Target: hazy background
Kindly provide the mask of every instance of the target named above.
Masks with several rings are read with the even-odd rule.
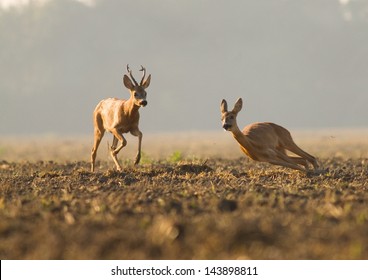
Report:
[[[368,127],[368,1],[358,0],[289,0],[215,0],[188,0],[184,1],[154,0],[117,1],[111,0],[50,0],[28,1],[0,0],[0,135],[17,134],[92,134],[92,113],[99,100],[109,97],[129,98],[129,94],[122,84],[122,77],[128,62],[138,79],[142,63],[152,75],[151,85],[148,89],[148,106],[141,109],[141,129],[145,132],[159,132],[207,130],[221,130],[219,106],[222,98],[226,98],[232,107],[238,97],[243,97],[245,109],[240,113],[238,122],[241,127],[250,122],[259,121],[273,121],[290,128],[343,128]]]

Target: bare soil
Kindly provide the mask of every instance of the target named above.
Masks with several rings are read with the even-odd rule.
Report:
[[[0,259],[368,259],[368,159],[364,157],[324,157],[319,159],[327,172],[318,175],[308,174],[250,161],[239,153],[237,158],[207,157],[202,159],[182,158],[178,154],[164,159],[143,160],[143,164],[135,167],[126,159],[123,172],[113,171],[111,163],[100,160],[97,173],[89,173],[89,163],[85,160],[67,162],[62,160],[50,161],[0,161]]]

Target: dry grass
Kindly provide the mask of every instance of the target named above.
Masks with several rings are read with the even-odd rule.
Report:
[[[142,165],[133,168],[131,160],[124,160],[124,171],[120,173],[112,170],[113,163],[107,159],[106,146],[100,148],[98,173],[90,174],[88,160],[91,141],[84,138],[59,140],[54,138],[40,140],[28,138],[29,146],[23,147],[25,140],[13,142],[3,138],[0,143],[0,259],[7,259],[361,259],[368,259],[368,175],[367,134],[363,132],[354,136],[344,137],[328,132],[314,135],[316,140],[312,141],[309,134],[295,133],[295,140],[303,148],[318,157],[326,170],[326,174],[310,175],[250,161],[242,156],[230,135],[211,133],[199,138],[196,134],[166,135],[149,135],[144,138],[145,154]],[[124,154],[133,158],[135,145],[130,137],[130,144]]]

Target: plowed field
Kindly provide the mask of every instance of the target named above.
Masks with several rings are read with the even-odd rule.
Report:
[[[85,160],[68,161],[62,160],[0,160],[0,259],[368,259],[368,159],[364,157],[328,156],[318,157],[326,172],[319,174],[308,174],[250,161],[239,152],[237,157],[208,156],[201,158],[191,158],[177,152],[163,159],[146,159],[137,167],[132,166],[131,161],[125,160],[123,172],[114,171],[111,162],[98,161],[97,173],[89,173],[89,163]]]

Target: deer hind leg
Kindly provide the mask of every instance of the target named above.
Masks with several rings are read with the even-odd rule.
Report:
[[[308,164],[307,160],[301,157],[288,156],[286,152],[285,148],[281,147],[279,147],[278,146],[277,151],[281,153],[285,156],[289,158],[293,163],[304,166],[307,171],[308,168]]]
[[[298,165],[300,161],[298,159],[287,156],[286,153],[276,150],[275,153],[275,157],[271,159],[270,163],[283,166],[286,167],[288,167],[296,170],[305,171],[308,169],[306,168],[302,168],[302,167]]]
[[[289,163],[289,162],[278,159],[270,159],[268,162],[271,164],[277,165],[293,169],[305,172],[306,170],[298,165],[294,163]]]
[[[305,172],[307,170],[296,164],[294,160],[288,157],[285,152],[279,149],[269,149],[263,156],[261,160],[259,161],[267,162],[271,164],[277,165]]]
[[[308,168],[309,169],[308,165],[308,161],[305,159],[301,157],[299,157],[289,156],[289,158],[295,162],[296,164],[303,165],[307,171]]]
[[[301,157],[312,164],[315,170],[317,170],[319,167],[318,163],[315,157],[311,155],[304,151],[300,148],[291,140],[287,145],[286,148],[290,151]]]
[[[103,126],[102,120],[99,115],[95,115],[94,126],[94,144],[91,153],[91,172],[94,172],[95,166],[95,161],[97,153],[97,150],[102,139],[104,135],[105,131],[104,127]]]
[[[110,132],[113,134],[113,141],[112,145],[110,149],[110,153],[118,171],[121,171],[122,169],[117,158],[117,154],[119,153],[121,149],[127,145],[127,141],[126,140],[123,136],[121,132],[120,132],[116,129],[115,129]],[[118,141],[121,141],[121,145],[118,147],[116,147],[118,143]]]
[[[136,155],[134,164],[136,165],[139,164],[141,157],[141,147],[143,135],[141,131],[137,128],[137,129],[131,131],[131,133],[133,136],[137,136],[138,138],[138,148],[137,153]]]

